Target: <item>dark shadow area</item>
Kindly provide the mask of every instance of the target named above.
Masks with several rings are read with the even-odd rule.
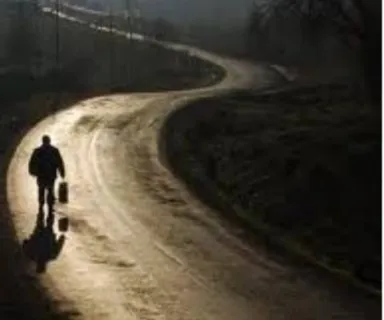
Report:
[[[10,106],[4,109],[2,115],[0,130],[1,147],[0,152],[0,205],[0,260],[6,263],[0,263],[0,281],[1,285],[0,296],[0,319],[9,320],[65,320],[72,316],[78,315],[78,311],[71,307],[66,311],[57,311],[54,301],[45,294],[45,290],[40,285],[38,277],[34,274],[30,275],[31,262],[24,253],[20,244],[17,240],[16,232],[7,200],[7,190],[6,179],[8,166],[18,145],[25,134],[38,122],[53,112],[64,109],[85,99],[90,98],[98,94],[97,92],[54,93],[50,92],[34,95],[24,95],[21,89],[19,92],[24,99],[17,96],[17,100],[0,101],[5,106]]]
[[[17,239],[16,233],[6,196],[7,192],[6,179],[8,166],[18,145],[25,134],[38,122],[53,112],[66,108],[83,100],[94,96],[98,92],[88,92],[60,93],[48,92],[36,95],[26,94],[20,89],[15,99],[7,99],[0,101],[3,106],[0,130],[1,134],[0,161],[0,245],[0,261],[5,262],[0,264],[0,281],[1,285],[0,296],[0,319],[9,320],[65,320],[72,316],[78,315],[78,311],[71,306],[65,311],[57,311],[56,303],[47,296],[44,289],[40,285],[38,277],[30,272],[31,262],[24,253],[20,244]]]
[[[29,259],[35,262],[36,266],[36,272],[41,273],[46,272],[47,264],[51,261],[57,259],[63,247],[66,238],[63,234],[59,236],[54,232],[54,226],[55,218],[54,213],[49,213],[46,219],[42,210],[37,215],[37,220],[33,231],[29,238],[24,240],[22,246],[24,252]]]
[[[21,245],[17,240],[16,233],[11,218],[12,216],[6,201],[6,185],[4,182],[5,173],[2,167],[1,184],[0,209],[0,278],[1,287],[0,294],[0,319],[5,320],[65,320],[78,314],[77,310],[70,306],[65,310],[56,310],[56,303],[46,296],[45,291],[41,286],[33,264],[26,255]]]

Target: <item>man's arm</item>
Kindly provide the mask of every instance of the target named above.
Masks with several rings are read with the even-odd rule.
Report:
[[[30,175],[35,176],[38,174],[37,169],[38,153],[37,149],[35,149],[32,154],[30,158],[28,166],[29,172]]]
[[[59,172],[62,178],[65,178],[65,169],[64,162],[61,155],[59,150],[57,149],[56,148],[57,152],[57,163]]]

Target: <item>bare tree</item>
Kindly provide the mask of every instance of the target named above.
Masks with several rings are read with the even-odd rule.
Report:
[[[361,59],[361,63],[366,86],[370,95],[374,102],[379,102],[381,98],[381,2],[377,1],[357,0],[346,1],[338,0],[317,1],[313,0],[308,1],[311,5],[308,13],[310,19],[307,25],[312,26],[313,17],[321,16],[332,24],[336,32],[340,35],[340,39],[344,40],[346,44],[354,49],[359,51]],[[323,7],[316,8],[319,2]]]
[[[373,1],[363,0],[281,0],[273,2],[266,2],[254,7],[249,19],[247,34],[248,47],[251,52],[256,52],[264,47],[264,56],[275,57],[282,53],[281,51],[290,50],[289,46],[301,45],[307,48],[315,45],[319,38],[320,33],[326,28],[336,37],[353,51],[359,53],[362,68],[366,86],[370,95],[375,103],[381,100],[381,3],[377,0]],[[299,37],[299,40],[290,44],[286,42],[283,47],[277,47],[275,39],[277,35],[286,34],[290,28],[293,21],[299,21],[300,29],[295,29],[296,35],[287,34],[288,39]],[[276,32],[270,32],[277,25],[279,26]]]
[[[31,72],[34,63],[35,63],[38,46],[38,41],[36,35],[37,30],[36,23],[38,16],[38,9],[35,3],[31,2],[20,1],[12,4],[8,7],[10,18],[10,25],[6,43],[7,49],[7,56],[8,64],[15,67],[21,68],[27,71]]]

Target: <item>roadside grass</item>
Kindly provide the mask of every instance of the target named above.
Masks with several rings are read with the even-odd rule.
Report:
[[[254,94],[242,92],[201,100],[171,114],[165,126],[167,143],[166,150],[168,162],[178,175],[188,182],[192,189],[212,206],[227,214],[240,213],[250,227],[259,232],[263,230],[277,238],[285,246],[317,263],[377,290],[381,288],[381,125],[380,108],[356,102],[344,86],[328,85],[293,88],[277,93]],[[213,193],[220,193],[220,199],[212,200]]]

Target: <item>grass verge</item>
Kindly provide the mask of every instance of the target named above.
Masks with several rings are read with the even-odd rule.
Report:
[[[376,294],[380,294],[381,284],[381,188],[380,184],[381,160],[381,121],[379,108],[359,103],[352,99],[347,89],[336,85],[317,85],[304,88],[292,88],[276,93],[253,94],[245,92],[237,92],[220,97],[200,100],[171,114],[164,126],[162,139],[166,140],[165,151],[167,160],[174,172],[188,184],[193,191],[210,205],[230,218],[238,217],[247,228],[264,235],[272,242],[324,269],[328,270]]]

